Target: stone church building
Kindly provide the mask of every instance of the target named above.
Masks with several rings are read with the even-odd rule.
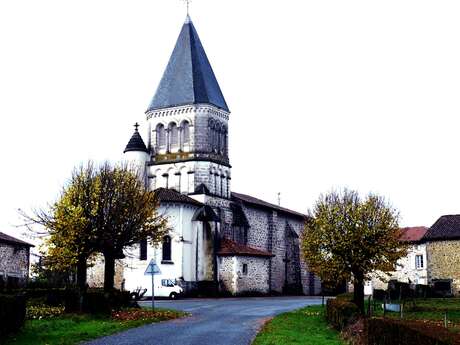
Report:
[[[140,128],[146,132],[143,140],[136,123],[136,129],[124,151],[124,159],[139,166],[149,189],[155,190],[160,201],[160,213],[167,216],[171,231],[155,249],[142,242],[138,248],[134,248],[124,261],[121,275],[126,289],[147,288],[150,296],[150,277],[143,274],[150,259],[155,259],[162,273],[154,279],[171,279],[181,285],[185,291],[216,290],[236,295],[250,293],[294,293],[312,295],[320,293],[320,281],[308,271],[300,256],[299,237],[303,229],[305,215],[246,195],[233,192],[231,188],[232,177],[229,156],[229,127],[230,111],[190,17],[187,16],[168,64],[154,96],[146,112],[146,125]]]

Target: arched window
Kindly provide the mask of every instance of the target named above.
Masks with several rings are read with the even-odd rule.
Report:
[[[171,123],[169,126],[169,132],[170,144],[170,148],[175,147],[177,147],[179,144],[179,133],[177,125],[175,123]]]
[[[163,124],[158,124],[156,128],[156,144],[157,148],[164,148],[166,144],[166,138],[165,129]]]
[[[162,261],[171,261],[171,237],[169,236],[165,236],[163,237],[162,248]]]
[[[182,141],[182,145],[186,145],[190,144],[190,125],[188,121],[183,121],[181,125],[181,130],[182,138],[181,143]]]

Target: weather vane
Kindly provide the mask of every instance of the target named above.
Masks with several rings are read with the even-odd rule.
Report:
[[[191,1],[192,0],[182,0],[186,5],[187,11],[187,15],[189,15],[189,8]]]

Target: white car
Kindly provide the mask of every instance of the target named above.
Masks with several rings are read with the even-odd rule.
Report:
[[[162,279],[158,281],[155,281],[154,292],[154,296],[157,297],[168,297],[171,299],[175,299],[179,297],[183,292],[183,289],[172,280],[170,279]]]

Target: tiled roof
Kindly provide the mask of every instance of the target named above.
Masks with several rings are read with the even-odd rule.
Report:
[[[252,256],[267,257],[271,257],[275,255],[267,251],[257,249],[225,238],[221,240],[220,249],[216,255],[223,256]]]
[[[203,204],[195,199],[191,198],[186,195],[182,194],[175,190],[173,189],[159,188],[155,190],[156,197],[157,196],[161,203],[162,202],[185,203],[197,206],[203,206]]]
[[[148,152],[147,148],[141,136],[136,128],[124,151],[124,153],[131,151],[137,151]]]
[[[425,235],[423,239],[428,241],[433,240],[449,240],[460,239],[460,215],[444,215],[439,218],[428,230]]]
[[[194,26],[188,15],[187,19],[183,26],[168,64],[159,85],[154,97],[146,111],[156,110],[169,107],[191,104],[210,104],[215,106],[228,112],[229,110],[216,78]]]
[[[418,242],[422,239],[426,232],[427,232],[428,228],[423,226],[420,226],[416,227],[409,227],[401,228],[401,235],[400,240],[404,242]]]
[[[0,242],[17,245],[32,247],[34,247],[35,246],[31,244],[13,237],[8,235],[1,232],[0,233]]]
[[[305,218],[303,219],[307,218],[307,216],[301,213],[285,208],[279,206],[274,204],[269,203],[259,199],[244,194],[236,193],[232,192],[232,199],[235,201],[240,201],[244,203],[270,209],[270,210],[274,210],[292,215],[298,217]]]

